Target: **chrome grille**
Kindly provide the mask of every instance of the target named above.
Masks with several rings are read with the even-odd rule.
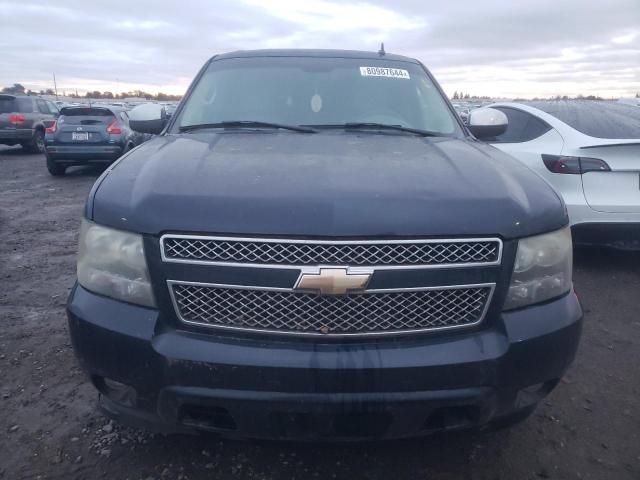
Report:
[[[496,264],[500,262],[501,244],[500,239],[448,240],[400,240],[378,241],[320,241],[245,239],[239,239],[231,237],[207,237],[167,235],[162,238],[162,252],[164,261],[178,261],[212,263],[229,263],[300,266],[311,265],[388,266],[450,265],[463,264]]]
[[[185,322],[215,327],[283,333],[344,335],[398,333],[470,326],[480,322],[488,306],[493,289],[492,285],[432,289],[390,292],[371,292],[360,294],[326,296],[286,291],[254,290],[169,282],[178,317]]]

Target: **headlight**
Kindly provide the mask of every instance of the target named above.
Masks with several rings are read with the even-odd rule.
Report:
[[[569,291],[572,286],[572,241],[570,227],[547,234],[526,238],[519,240],[515,264],[507,297],[504,308],[506,310],[513,309],[541,302],[561,295]]]
[[[77,269],[78,283],[90,291],[120,300],[145,306],[154,307],[155,303],[152,291],[144,253],[142,236],[105,227],[83,220],[81,225]]]

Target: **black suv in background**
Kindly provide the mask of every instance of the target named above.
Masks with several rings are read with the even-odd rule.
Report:
[[[53,124],[59,114],[58,107],[48,100],[33,96],[0,94],[0,144],[13,145],[20,144],[27,151],[31,153],[44,153],[44,145],[45,129]]]
[[[507,123],[504,113],[488,108],[471,111],[467,130],[427,69],[417,60],[396,55],[349,51],[275,50],[238,52],[214,57],[204,66],[169,121],[161,105],[147,104],[130,111],[132,128],[159,135],[116,162],[96,182],[87,200],[79,238],[78,279],[67,306],[72,341],[76,354],[101,395],[101,405],[112,417],[175,432],[205,430],[248,437],[323,439],[397,438],[450,430],[501,424],[524,418],[555,387],[575,356],[583,315],[572,285],[572,244],[566,208],[549,184],[516,160],[477,139],[504,133]]]
[[[62,107],[58,120],[50,127],[46,129],[45,147],[47,170],[53,175],[63,175],[69,166],[99,163],[107,164],[111,163],[122,155],[152,136],[136,132],[130,128],[128,115],[125,109],[115,106],[97,106],[84,106]]]

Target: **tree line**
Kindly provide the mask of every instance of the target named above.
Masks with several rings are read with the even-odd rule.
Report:
[[[535,97],[531,99],[523,98],[517,98],[513,99],[514,102],[531,100],[536,101],[553,100],[557,101],[564,100],[605,100],[605,98],[599,96],[593,95],[584,95],[580,94],[576,96],[560,95],[545,97]]]
[[[160,92],[153,94],[140,90],[136,90],[128,92],[115,93],[108,91],[101,92],[99,91],[88,91],[83,95],[78,94],[77,90],[72,91],[62,90],[59,94],[64,97],[102,99],[123,99],[131,97],[144,98],[148,100],[169,101],[177,101],[181,99],[182,95],[173,95]],[[11,86],[2,88],[1,92],[7,94],[49,95],[55,95],[54,90],[50,88],[38,91],[27,89],[19,83],[15,83]]]
[[[455,91],[452,97],[452,100],[465,100],[474,99],[485,100],[489,100],[492,98],[487,96],[482,96],[472,95],[468,93],[461,92]]]
[[[554,100],[605,100],[605,98],[595,95],[587,95],[579,94],[575,96],[560,95],[545,97],[526,98],[522,97],[514,98],[513,101],[517,102],[533,100],[533,101]],[[491,100],[492,97],[471,95],[467,93],[455,91],[451,99],[454,100]],[[636,98],[640,98],[640,92],[635,95]]]
[[[123,99],[131,97],[144,98],[148,100],[169,101],[178,101],[183,97],[180,95],[172,95],[159,92],[155,95],[145,91],[137,90],[127,92],[115,93],[108,91],[88,91],[83,95],[79,95],[77,90],[70,92],[64,89],[60,95],[75,98],[110,99]],[[27,90],[22,84],[16,83],[11,86],[2,88],[1,92],[8,94],[51,95],[55,95],[55,91],[51,88],[39,91]],[[602,97],[594,95],[584,95],[580,94],[573,97],[565,95],[561,96],[559,95],[545,98],[535,97],[532,100],[536,101],[541,100],[604,100]],[[451,99],[454,100],[491,100],[492,97],[472,95],[468,93],[455,91]],[[514,101],[523,101],[529,99],[521,98],[515,98]],[[640,91],[634,96],[640,99]]]

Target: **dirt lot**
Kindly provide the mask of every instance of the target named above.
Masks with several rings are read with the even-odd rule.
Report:
[[[92,169],[73,169],[65,178],[52,178],[47,174],[42,156],[24,154],[18,149],[0,148],[0,405],[0,479],[202,479],[206,478],[287,479],[518,479],[640,479],[640,254],[583,249],[577,252],[575,282],[586,311],[584,334],[576,362],[558,388],[528,421],[509,431],[368,445],[322,445],[223,441],[210,437],[162,437],[132,430],[110,423],[95,411],[96,394],[78,368],[69,341],[63,304],[74,280],[76,237],[83,201],[99,171]]]

